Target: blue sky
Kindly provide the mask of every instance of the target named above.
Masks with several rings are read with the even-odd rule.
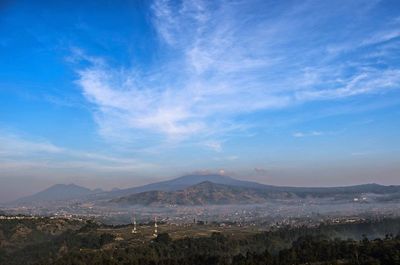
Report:
[[[400,52],[400,5],[398,1],[172,1],[157,0],[151,1],[55,1],[5,1],[0,6],[0,179],[3,188],[14,192],[21,183],[32,182],[32,188],[59,182],[75,182],[92,187],[105,187],[134,185],[195,171],[218,172],[271,184],[312,186],[341,185],[372,182],[400,184]]]

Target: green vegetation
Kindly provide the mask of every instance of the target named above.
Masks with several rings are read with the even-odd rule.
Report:
[[[130,226],[109,227],[90,222],[85,222],[46,218],[34,220],[4,220],[0,222],[0,264],[57,264],[61,265],[68,264],[122,264],[153,265],[157,264],[168,265],[190,265],[219,264],[223,265],[292,264],[358,264],[387,264],[393,265],[400,264],[400,219],[388,219],[354,224],[324,225],[314,228],[301,227],[297,228],[286,227],[275,231],[251,233],[231,234],[232,230],[227,229],[220,232],[211,232],[207,235],[198,236],[194,235],[195,228],[180,228],[193,230],[191,236],[185,237],[176,237],[169,235],[168,226],[160,226],[160,231],[167,231],[160,234],[155,239],[151,239],[146,235],[140,234],[122,238],[120,233],[129,231]],[[375,239],[375,235],[382,235],[380,239]],[[202,224],[201,229],[208,226]]]

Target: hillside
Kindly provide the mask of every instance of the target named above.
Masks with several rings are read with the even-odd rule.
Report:
[[[229,176],[215,174],[213,175],[200,175],[187,175],[170,180],[153,183],[142,186],[113,191],[100,194],[96,194],[97,198],[101,197],[111,199],[149,191],[162,191],[166,192],[182,190],[194,185],[204,182],[210,182],[234,187],[247,188],[272,193],[288,193],[295,194],[300,197],[330,197],[338,195],[345,196],[351,196],[364,193],[383,194],[387,194],[400,193],[400,186],[386,186],[373,183],[371,184],[366,184],[338,187],[301,187],[279,186],[268,185],[255,182],[236,179]]]
[[[176,178],[169,180],[153,183],[141,186],[124,189],[117,190],[102,194],[103,196],[108,197],[119,197],[128,195],[138,193],[149,191],[174,191],[181,190],[194,185],[204,182],[210,182],[214,183],[240,187],[265,188],[266,185],[261,184],[256,182],[246,181],[236,179],[229,176],[220,175],[216,174],[194,174],[192,175],[187,175]]]
[[[158,236],[153,238],[153,226],[146,223],[137,223],[138,233],[131,233],[132,225],[116,226],[107,226],[90,221],[28,217],[20,220],[0,220],[0,264],[15,265],[47,265],[94,264],[98,265],[121,264],[139,264],[143,265],[160,264],[180,265],[185,264],[198,265],[208,264],[212,265],[275,264],[317,264],[321,265],[336,264],[398,264],[400,234],[396,237],[400,227],[400,219],[384,219],[346,224],[326,224],[314,227],[292,227],[284,226],[276,230],[265,231],[260,227],[231,225],[226,227],[216,223],[179,226],[160,223]],[[352,263],[355,251],[360,257],[360,263]],[[219,262],[228,258],[231,262]],[[255,257],[261,261],[255,263]],[[350,261],[344,263],[344,258]]]
[[[299,199],[305,198],[314,199],[330,198],[336,200],[353,201],[353,198],[368,194],[371,199],[376,200],[393,200],[397,198],[400,193],[400,186],[386,186],[375,184],[368,184],[344,187],[311,188],[303,187],[292,187],[272,186],[260,184],[253,182],[244,182],[227,177],[221,176],[203,176],[201,177],[185,177],[176,179],[168,182],[174,184],[163,186],[159,183],[155,183],[147,186],[142,190],[147,190],[149,186],[155,189],[153,190],[141,192],[137,192],[127,195],[111,198],[110,202],[120,205],[141,205],[145,206],[164,205],[183,205],[187,206],[202,205],[244,204],[251,204],[264,203],[270,200],[278,199],[282,200]],[[204,179],[208,180],[198,183],[195,182]],[[196,184],[188,186],[190,182]],[[178,187],[186,187],[179,190]],[[213,182],[218,181],[218,183]]]
[[[286,198],[293,197],[293,194],[282,192],[267,192],[259,189],[233,186],[213,183],[208,180],[181,190],[175,191],[150,191],[134,194],[111,200],[112,203],[132,205],[143,205],[147,206],[152,205],[212,205],[235,204],[250,204],[265,203],[270,198]]]
[[[95,193],[96,192],[87,188],[73,184],[56,184],[44,190],[30,196],[24,197],[14,202],[17,203],[33,203],[38,202],[51,201],[68,200],[81,198],[88,195]]]
[[[137,187],[121,189],[116,189],[107,192],[100,190],[92,190],[72,184],[66,185],[62,184],[58,184],[36,194],[17,200],[16,203],[33,203],[75,200],[97,202],[104,202],[111,201],[120,203],[145,205],[164,204],[191,205],[220,204],[243,204],[260,203],[272,198],[284,199],[291,198],[330,198],[350,200],[363,194],[372,194],[377,200],[386,201],[398,200],[400,193],[400,186],[387,186],[376,184],[368,184],[340,187],[298,187],[276,186],[262,184],[255,182],[239,180],[228,176],[220,175],[203,175],[188,175],[170,180],[153,183]]]

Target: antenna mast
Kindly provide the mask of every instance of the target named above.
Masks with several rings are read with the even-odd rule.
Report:
[[[137,233],[136,220],[135,216],[133,216],[133,225],[132,234],[136,234]]]
[[[158,229],[156,228],[158,228],[157,224],[157,220],[155,216],[154,221],[154,230],[153,237],[155,237],[155,239],[158,235]]]

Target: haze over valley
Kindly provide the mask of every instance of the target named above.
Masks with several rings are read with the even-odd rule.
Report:
[[[212,221],[219,221],[240,222],[249,224],[262,222],[272,224],[278,221],[285,222],[291,219],[306,218],[315,223],[333,218],[380,216],[398,216],[400,207],[400,186],[387,186],[376,184],[368,184],[352,186],[325,188],[309,187],[291,187],[267,185],[249,181],[240,180],[224,175],[217,175],[198,174],[184,176],[170,180],[148,184],[143,186],[105,191],[99,189],[93,190],[73,184],[57,184],[33,195],[21,198],[3,205],[6,212],[17,214],[82,218],[90,217],[102,222],[112,224],[126,224],[131,222],[132,215],[143,222],[150,221],[155,216],[168,222],[181,223],[190,222],[194,219]]]

